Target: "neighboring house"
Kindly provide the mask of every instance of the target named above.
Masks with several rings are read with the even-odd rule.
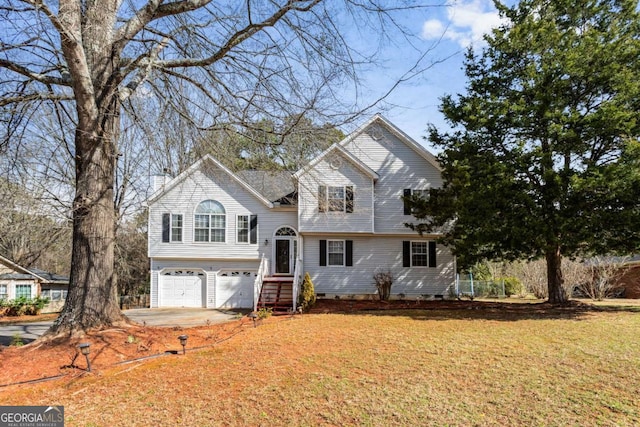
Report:
[[[393,276],[392,297],[423,298],[446,295],[455,284],[455,260],[449,250],[435,242],[436,235],[420,236],[403,225],[415,220],[401,196],[419,193],[442,184],[441,171],[435,157],[381,115],[376,115],[344,140],[330,147],[298,172],[273,174],[260,171],[232,172],[211,156],[203,158],[175,178],[154,177],[155,193],[149,198],[149,255],[151,262],[151,306],[205,307],[216,308],[255,307],[278,299],[278,295],[290,305],[295,298],[300,280],[305,273],[310,273],[318,298],[335,298],[374,297],[376,290],[372,275],[379,270],[389,270]],[[288,282],[289,289],[286,298],[282,293]]]
[[[618,285],[624,289],[624,294],[625,298],[636,299],[640,298],[640,255],[635,255],[626,260],[624,267],[624,271],[620,277],[617,280]]]
[[[39,296],[49,298],[50,302],[43,308],[42,312],[46,313],[53,312],[59,312],[64,304],[67,295],[69,279],[66,277],[54,274],[38,269],[22,267],[8,259],[0,256],[0,300],[11,300],[22,297],[32,299]]]

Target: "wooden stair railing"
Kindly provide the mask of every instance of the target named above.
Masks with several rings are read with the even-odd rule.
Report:
[[[293,276],[270,276],[268,277],[264,277],[262,287],[259,298],[257,308],[270,308],[275,312],[287,312],[293,309]]]

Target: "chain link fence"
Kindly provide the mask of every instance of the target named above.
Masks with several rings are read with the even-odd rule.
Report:
[[[462,296],[474,298],[506,298],[504,280],[479,281],[479,280],[459,280],[457,282],[457,294],[460,298]]]

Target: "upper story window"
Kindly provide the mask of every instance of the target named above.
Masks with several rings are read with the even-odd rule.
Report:
[[[337,187],[329,186],[327,189],[327,202],[328,210],[334,212],[343,212],[345,207],[345,194],[344,187]]]
[[[226,228],[226,212],[222,204],[214,200],[205,200],[199,204],[195,211],[194,220],[194,240],[197,242],[225,242]]]
[[[169,242],[182,242],[183,235],[182,231],[183,225],[183,214],[174,214],[164,213],[162,216],[162,242],[166,243]]]
[[[237,243],[249,243],[249,215],[237,215]]]
[[[319,212],[339,212],[352,213],[354,209],[354,186],[328,186],[320,185],[318,192],[318,208]]]

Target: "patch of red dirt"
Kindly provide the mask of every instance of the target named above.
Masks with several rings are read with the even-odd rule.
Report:
[[[58,376],[77,375],[86,372],[87,364],[85,356],[80,353],[78,345],[85,342],[90,343],[90,357],[92,371],[98,371],[132,360],[159,355],[169,352],[182,352],[179,335],[188,335],[186,350],[214,345],[240,332],[245,328],[253,326],[253,322],[245,317],[238,320],[206,326],[179,328],[148,327],[135,324],[88,332],[82,337],[63,337],[52,340],[41,339],[21,347],[0,347],[0,392],[3,386]]]

